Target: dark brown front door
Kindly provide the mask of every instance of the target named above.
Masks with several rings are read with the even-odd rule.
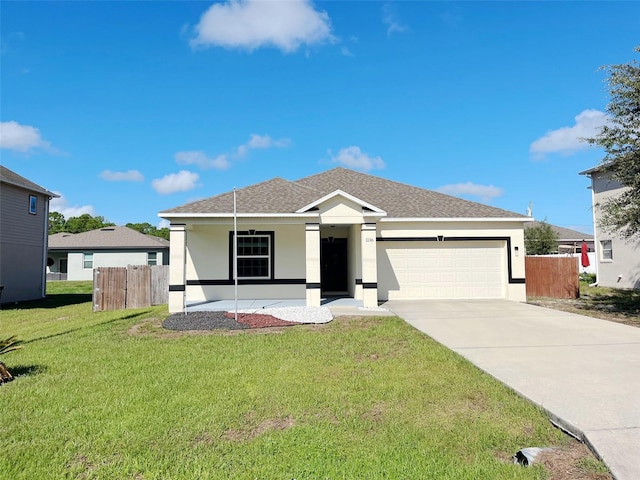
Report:
[[[347,292],[347,238],[323,238],[321,248],[321,286],[322,292],[341,293]]]

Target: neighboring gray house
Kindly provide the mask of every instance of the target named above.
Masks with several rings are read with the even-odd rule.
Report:
[[[65,280],[93,280],[93,267],[125,267],[129,265],[167,265],[169,261],[169,242],[162,238],[144,234],[130,228],[121,226],[110,226],[86,232],[74,234],[66,233],[59,233],[49,236],[49,278]]]
[[[526,301],[523,223],[533,220],[526,216],[432,191],[341,168],[337,168],[294,181],[278,178],[237,190],[237,235],[234,229],[234,192],[229,192],[158,213],[171,222],[171,250],[169,311],[180,312],[187,306],[215,300],[233,299],[236,277],[240,287],[240,297],[246,299],[304,299],[308,306],[320,306],[323,296],[346,295],[360,301],[365,308],[377,307],[379,301],[398,299],[502,298],[518,301]]]
[[[0,302],[5,303],[45,298],[46,292],[47,232],[50,199],[58,196],[21,176],[5,167],[0,165],[0,284],[3,288],[0,297]]]
[[[600,286],[640,289],[640,242],[637,238],[633,240],[625,240],[614,234],[604,231],[600,226],[600,210],[597,206],[607,199],[620,194],[628,188],[611,178],[611,172],[605,164],[579,173],[589,177],[591,181],[592,199],[595,229],[594,241],[596,252],[596,260],[597,281]]]

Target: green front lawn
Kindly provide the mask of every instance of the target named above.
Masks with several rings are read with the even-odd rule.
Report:
[[[90,283],[50,282],[51,297],[42,302],[0,312],[0,337],[16,335],[24,341],[24,348],[1,357],[18,379],[0,387],[0,478],[17,480],[49,478],[214,479],[417,479],[542,479],[547,475],[541,466],[526,468],[512,465],[508,459],[521,447],[563,445],[568,441],[539,410],[455,354],[442,347],[397,318],[343,318],[321,326],[301,326],[227,333],[183,334],[162,331],[157,322],[167,316],[166,307],[91,313]]]

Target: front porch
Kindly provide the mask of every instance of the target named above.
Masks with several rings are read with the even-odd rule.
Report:
[[[239,299],[237,303],[238,310],[260,310],[270,308],[303,307],[307,307],[306,299]],[[235,300],[230,299],[199,302],[191,302],[187,301],[184,309],[184,313],[200,311],[235,311],[236,305]],[[363,307],[363,301],[352,297],[322,297],[320,306],[331,308],[347,308],[357,310]]]

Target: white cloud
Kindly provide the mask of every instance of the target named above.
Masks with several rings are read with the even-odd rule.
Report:
[[[560,153],[565,155],[569,155],[588,148],[588,144],[580,139],[592,137],[598,133],[603,126],[607,124],[608,120],[606,113],[592,109],[588,109],[583,111],[575,117],[575,125],[568,127],[564,127],[547,132],[544,136],[534,141],[530,147],[530,151],[535,158],[542,158],[545,154],[552,153]]]
[[[191,41],[191,47],[206,46],[216,46],[245,49],[250,51],[262,47],[275,47],[287,53],[294,52],[303,44],[312,45],[334,40],[331,30],[330,20],[326,12],[315,10],[311,2],[307,0],[283,1],[243,0],[230,0],[225,3],[215,3],[203,14],[195,28],[196,36]]]
[[[352,57],[355,55],[347,48],[348,47],[343,46],[340,51],[343,56]]]
[[[26,152],[33,148],[40,148],[46,150],[52,150],[50,142],[43,140],[38,129],[34,127],[26,125],[22,125],[14,121],[0,122],[0,148],[8,149],[22,152]]]
[[[401,22],[398,17],[394,7],[390,4],[385,4],[383,7],[383,22],[387,27],[387,35],[390,35],[395,32],[404,32],[408,30],[408,27]]]
[[[226,154],[222,154],[212,158],[208,157],[204,151],[183,151],[175,153],[174,157],[178,165],[195,165],[204,170],[212,169],[223,170],[227,169],[231,166]]]
[[[199,179],[199,174],[184,170],[180,171],[181,172],[166,175],[159,179],[154,179],[152,182],[152,186],[156,192],[164,195],[179,192],[189,191],[195,188]]]
[[[276,140],[272,139],[269,135],[265,135],[251,134],[248,142],[242,145],[238,146],[236,150],[237,156],[242,157],[246,155],[250,150],[255,149],[284,148],[290,145],[291,141],[285,138]]]
[[[330,150],[329,152],[332,156],[331,161],[344,165],[348,167],[365,171],[373,169],[383,169],[385,164],[381,157],[373,157],[368,154],[361,151],[360,147],[356,146],[350,146],[340,150],[337,155],[333,156]]]
[[[95,210],[93,206],[89,205],[80,206],[76,205],[69,205],[69,202],[65,196],[60,192],[54,191],[54,193],[60,196],[57,198],[52,198],[50,201],[49,210],[59,212],[67,219],[73,217],[77,217],[85,213],[95,217]]]
[[[157,227],[158,229],[169,228],[170,226],[170,221],[165,219],[161,219],[158,223]]]
[[[204,170],[211,169],[224,170],[231,167],[231,159],[239,159],[248,155],[251,150],[259,149],[280,148],[285,148],[291,144],[291,140],[286,138],[274,139],[267,135],[251,134],[249,140],[245,143],[236,147],[232,153],[226,154],[220,154],[214,157],[208,157],[204,151],[182,151],[174,154],[174,158],[179,165],[195,165]]]
[[[109,181],[119,181],[140,182],[144,180],[144,176],[140,172],[136,170],[129,170],[125,172],[114,172],[110,170],[105,170],[100,173],[100,177],[104,180]]]
[[[501,188],[490,185],[481,185],[470,182],[465,183],[451,184],[442,186],[437,189],[438,192],[456,196],[466,195],[479,197],[483,201],[488,201],[495,197],[502,196],[504,192]]]

